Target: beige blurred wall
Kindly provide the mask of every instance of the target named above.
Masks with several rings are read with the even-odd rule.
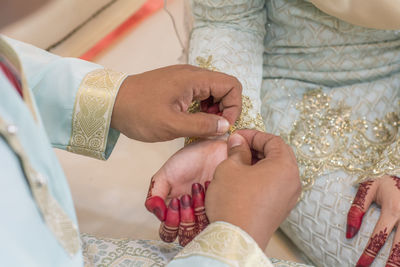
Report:
[[[53,0],[30,15],[8,26],[2,30],[2,33],[16,39],[27,42],[44,49],[47,49],[51,47],[50,51],[59,55],[79,57],[97,42],[106,34],[110,32],[138,10],[146,0]]]

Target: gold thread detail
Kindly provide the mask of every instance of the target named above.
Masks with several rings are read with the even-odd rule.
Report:
[[[107,141],[110,125],[114,102],[119,88],[124,79],[127,75],[126,74],[105,69],[99,69],[88,73],[83,80],[77,93],[73,112],[72,125],[72,132],[69,144],[67,148],[68,151],[100,159],[105,159],[104,153],[106,148]]]
[[[231,266],[271,266],[269,261],[265,255],[252,238],[239,228],[230,224],[222,222],[216,222],[211,224],[184,248],[178,254],[174,259],[186,258],[194,255],[198,255],[213,258],[223,262]]]
[[[337,104],[337,108],[331,107],[331,98],[320,89],[309,91],[303,95],[303,99],[295,106],[300,112],[300,118],[294,122],[291,132],[287,135],[281,135],[290,144],[294,147],[301,174],[303,191],[310,189],[317,178],[323,175],[326,171],[341,170],[358,177],[357,183],[370,179],[376,179],[386,174],[393,175],[400,173],[400,141],[398,135],[400,122],[399,115],[393,112],[389,113],[383,118],[371,122],[364,118],[351,120],[351,107],[346,106],[342,103]]]

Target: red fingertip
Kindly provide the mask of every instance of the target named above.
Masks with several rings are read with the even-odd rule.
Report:
[[[170,227],[178,227],[180,222],[180,213],[179,208],[180,210],[179,200],[176,198],[175,198],[170,202],[166,217],[165,224]]]
[[[164,221],[166,217],[167,209],[166,205],[165,205],[164,201],[161,197],[157,196],[153,196],[153,197],[148,198],[145,203],[145,206],[147,209],[149,211],[156,215],[156,216],[160,221]]]
[[[347,225],[346,238],[351,238],[355,236],[359,230],[361,226],[363,217],[365,213],[359,208],[353,205],[350,209],[348,213],[347,220]]]
[[[362,254],[356,265],[356,267],[367,267],[371,265],[374,259],[374,257],[372,257],[364,253],[365,254]]]
[[[180,222],[179,201],[177,198],[173,198],[175,199],[172,199],[169,205],[167,213],[165,222],[161,224],[159,231],[159,235],[162,240],[169,243],[175,241],[176,238],[178,234],[178,229]]]
[[[205,212],[205,207],[204,202],[205,194],[202,185],[197,183],[192,185],[192,198],[194,213],[196,221],[196,228],[197,226],[196,232],[198,233],[205,229],[209,223],[208,219]]]
[[[190,196],[189,195],[185,195],[181,197],[181,204],[180,209],[181,221],[180,223],[178,232],[179,242],[181,246],[185,246],[188,243],[195,237],[196,233],[195,220],[194,211],[192,207],[192,201]]]

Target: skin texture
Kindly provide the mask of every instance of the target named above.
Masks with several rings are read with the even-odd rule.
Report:
[[[188,65],[175,65],[127,77],[121,86],[116,99],[112,116],[111,127],[115,128],[130,138],[147,142],[154,142],[170,140],[180,137],[206,137],[224,135],[241,113],[241,96],[242,88],[240,82],[234,77],[218,72],[214,72]],[[213,102],[218,103],[218,109],[213,107],[210,113],[200,112],[193,114],[186,113],[193,100],[205,100],[211,97]],[[217,109],[217,113],[213,114]]]
[[[220,221],[228,222],[238,226],[247,232],[254,238],[261,248],[265,248],[272,234],[286,217],[297,201],[301,190],[297,164],[293,152],[290,147],[286,145],[280,137],[252,130],[242,130],[234,134],[228,139],[228,143],[220,140],[204,141],[187,146],[170,158],[158,173],[166,174],[156,176],[152,195],[162,192],[167,195],[167,199],[180,194],[187,194],[190,185],[179,186],[189,181],[204,183],[207,189],[205,196],[205,209],[209,222]],[[192,192],[193,199],[192,204],[198,231],[196,233],[200,232],[201,220],[196,215],[196,207],[201,207],[197,211],[201,210],[202,187],[193,185]],[[203,177],[214,177],[211,183],[201,178],[202,171],[208,173]],[[253,161],[252,154],[259,155],[256,161]],[[207,161],[212,157],[217,158],[218,165],[215,160]],[[184,167],[183,176],[177,175]],[[173,168],[174,172],[165,170]],[[171,180],[177,186],[171,185]],[[257,162],[252,166],[252,161]],[[203,224],[207,225],[205,219]],[[225,152],[220,154],[220,150]],[[195,163],[191,167],[191,162]]]
[[[205,214],[204,202],[205,194],[205,188],[209,185],[218,164],[227,158],[227,145],[226,141],[220,140],[207,140],[193,143],[175,153],[161,168],[153,177],[151,181],[147,198],[145,204],[146,208],[156,216],[161,222],[168,220],[169,210],[166,205],[172,199],[177,199],[184,195],[192,195],[192,209],[195,220],[195,230],[191,235],[183,233],[191,229],[187,227],[181,229],[181,235],[186,235],[186,238],[180,238],[183,242],[181,245],[185,244],[208,225],[208,220]],[[167,242],[172,242],[176,239],[170,241],[171,238],[165,238],[165,233],[160,231],[160,238]],[[180,213],[174,213],[175,218],[180,216]],[[163,228],[163,222],[160,228]]]
[[[360,184],[359,188],[348,214],[347,229],[347,238],[351,238],[356,235],[361,225],[363,217],[373,201],[381,207],[381,214],[369,241],[356,266],[363,267],[370,266],[385,243],[392,230],[399,227],[400,215],[400,179],[396,177],[387,175],[373,181],[367,181]],[[396,267],[400,266],[400,231],[396,231],[390,255],[386,266]]]

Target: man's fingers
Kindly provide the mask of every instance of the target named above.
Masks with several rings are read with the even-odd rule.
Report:
[[[386,264],[386,267],[399,267],[400,265],[400,223],[397,223],[397,227],[395,236],[393,242],[390,255]]]
[[[360,229],[365,212],[367,211],[373,200],[375,196],[376,192],[377,186],[374,181],[367,181],[360,184],[356,195],[347,216],[347,225],[346,238],[351,238],[355,236]]]
[[[275,153],[281,154],[282,151],[290,151],[285,143],[281,137],[271,134],[262,132],[255,130],[239,130],[235,132],[244,137],[247,142],[250,146],[250,148],[258,152],[263,153],[264,157],[274,157]],[[291,155],[284,155],[291,158]]]
[[[222,135],[226,133],[229,129],[230,125],[228,121],[224,117],[213,114],[211,114],[200,112],[191,114],[179,112],[176,116],[176,122],[174,126],[177,132],[179,131],[182,136],[191,137],[205,137]]]
[[[396,221],[389,217],[385,216],[384,210],[382,210],[381,215],[376,225],[373,233],[363,253],[359,259],[357,263],[356,267],[365,267],[370,266],[378,253],[385,243],[394,226]]]
[[[250,150],[249,146],[247,142],[240,134],[236,133],[234,133],[229,137],[228,142],[228,159],[235,161],[239,163],[247,165],[251,165],[252,161],[252,154]]]
[[[179,245],[184,246],[190,242],[195,236],[196,235],[194,211],[193,211],[191,198],[189,195],[185,195],[181,197],[180,210],[181,219],[178,231]]]
[[[162,240],[169,243],[175,241],[176,238],[178,234],[178,229],[180,221],[180,208],[179,199],[175,198],[174,199],[173,198],[169,204],[169,205],[165,221],[161,224],[159,232],[159,235]]]
[[[192,196],[193,206],[196,224],[196,233],[199,233],[205,229],[209,223],[205,211],[205,203],[204,205],[205,197],[205,193],[202,185],[198,183],[196,183],[192,185]]]
[[[207,71],[200,74],[196,72],[196,77],[202,82],[201,89],[194,92],[194,99],[201,100],[207,99],[208,97],[212,96],[215,102],[220,102],[219,108],[222,112],[223,117],[224,117],[228,120],[230,124],[234,124],[237,119],[238,119],[241,112],[242,100],[242,86],[238,79],[232,76],[223,73],[217,72],[211,72],[211,73]]]
[[[164,180],[166,179],[161,179],[160,175],[164,174],[158,173],[152,177],[148,192],[148,194],[145,202],[145,206],[147,210],[155,214],[160,221],[164,221],[166,217],[167,209],[165,203],[165,199],[167,196],[170,188],[169,184]]]

